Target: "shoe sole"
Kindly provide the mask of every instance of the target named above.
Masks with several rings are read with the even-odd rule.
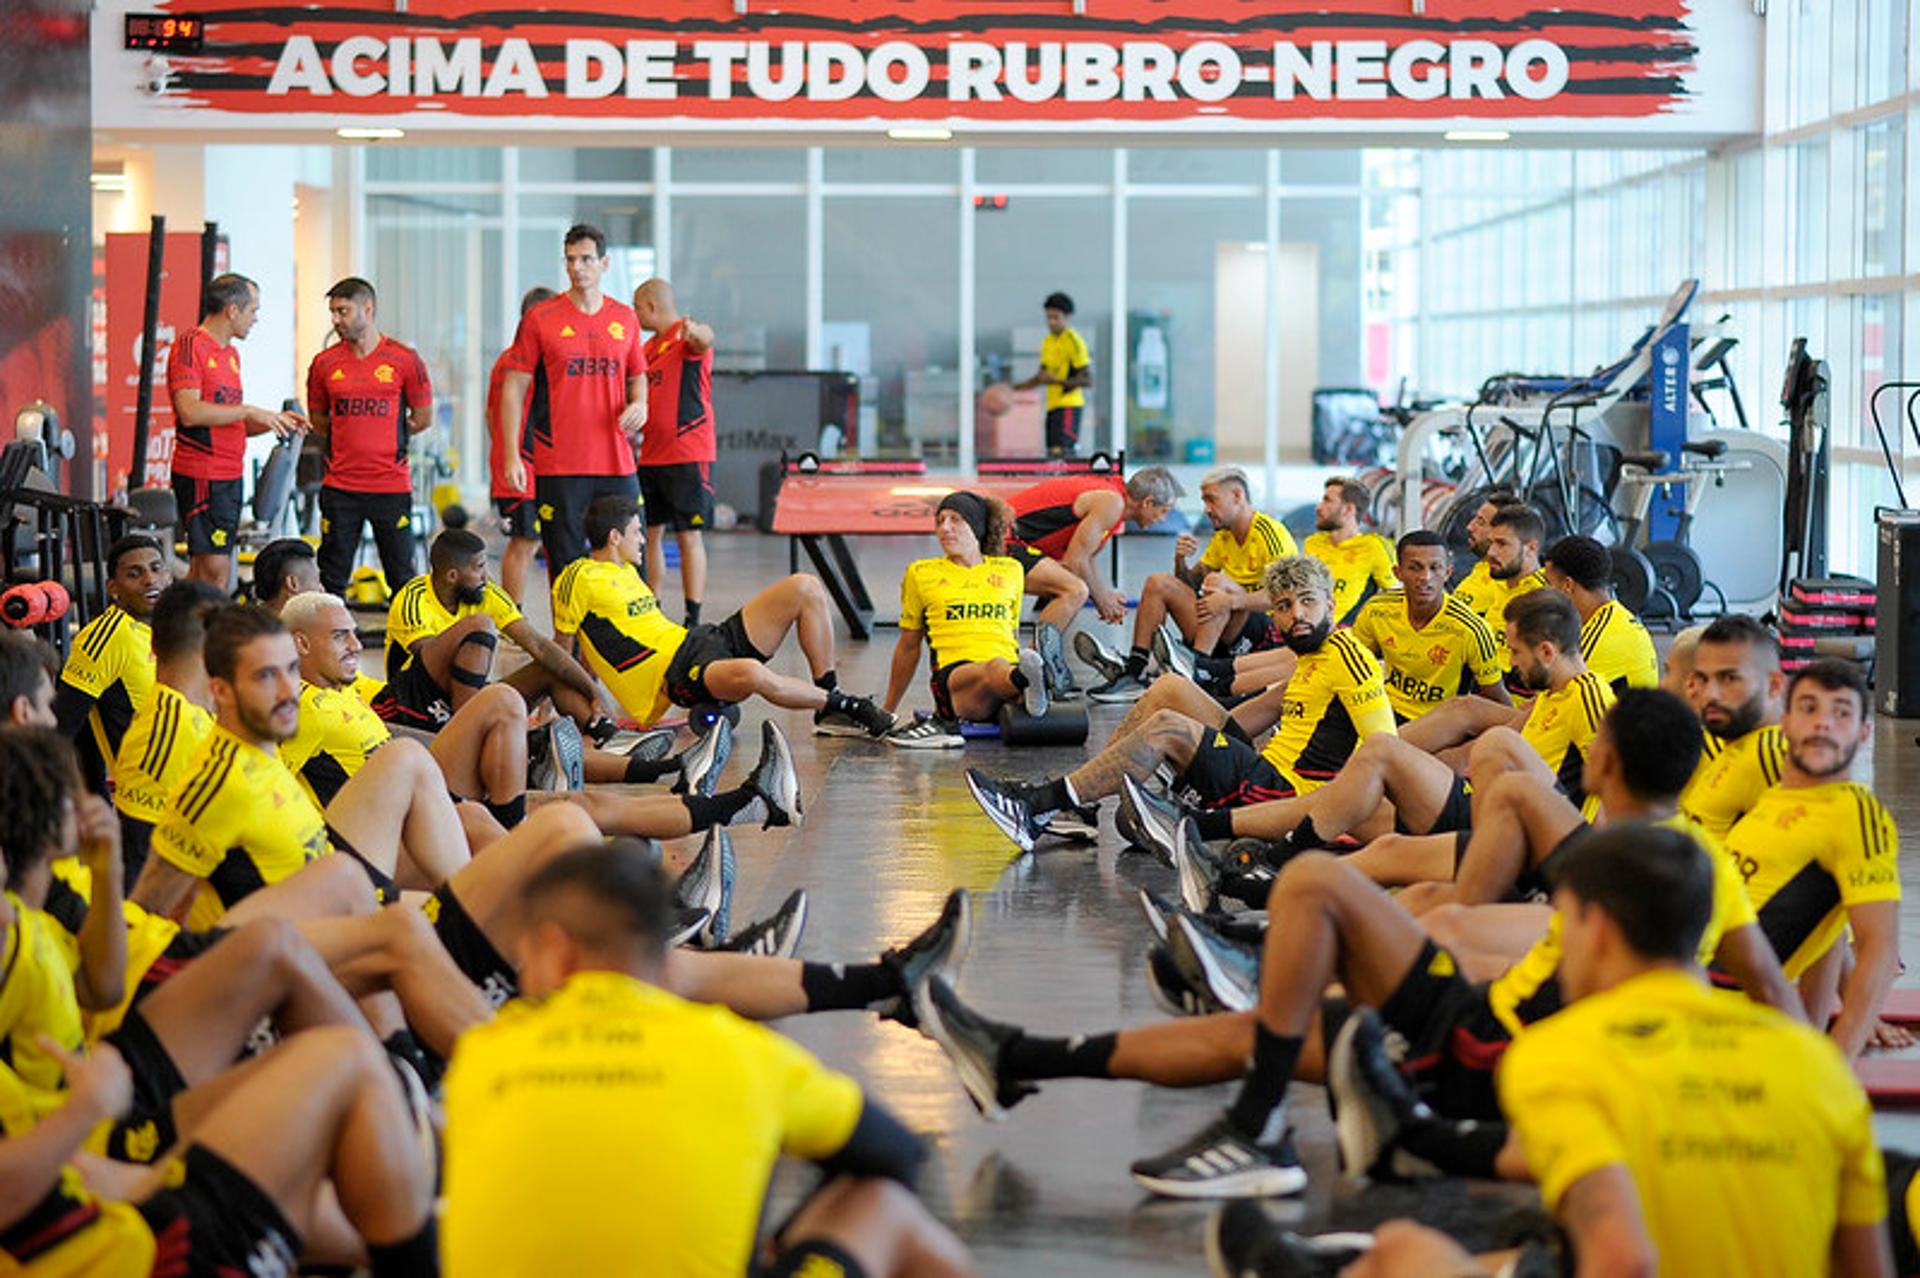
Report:
[[[1022,693],[1022,705],[1028,716],[1035,719],[1044,718],[1050,710],[1050,705],[1044,661],[1034,649],[1023,649],[1018,656],[1018,668],[1027,681],[1027,686]]]
[[[871,738],[873,734],[863,727],[855,723],[850,722],[842,724],[815,723],[813,734],[819,737],[844,738]]]
[[[970,894],[962,891],[957,898],[956,920],[952,928],[952,939],[946,957],[929,968],[926,977],[927,981],[937,976],[943,979],[951,986],[958,978],[970,955],[972,941],[973,919]]]
[[[1138,1172],[1130,1173],[1136,1182],[1156,1195],[1185,1200],[1280,1197],[1294,1196],[1303,1192],[1307,1184],[1306,1171],[1298,1167],[1271,1167],[1247,1170],[1202,1181],[1177,1180]]]
[[[1177,997],[1168,993],[1168,989],[1153,974],[1151,954],[1145,960],[1147,981],[1150,997],[1156,1006],[1170,1017],[1179,1018],[1193,1017],[1214,1014],[1224,1010],[1198,999],[1188,990],[1181,988]]]
[[[804,820],[797,775],[790,744],[781,729],[768,719],[763,726],[763,751],[771,758],[778,794],[763,794],[770,806],[786,817],[786,826],[799,829]],[[755,776],[760,774],[760,766],[756,765]]]
[[[689,792],[710,798],[716,793],[719,777],[732,752],[732,726],[725,718],[715,719],[714,724],[690,750],[691,757],[686,762],[692,766],[690,771],[684,766],[682,780]]]
[[[1047,623],[1035,623],[1034,649],[1040,655],[1049,693],[1058,700],[1076,699],[1080,693],[1066,660],[1064,640],[1058,629]]]
[[[1011,828],[983,793],[973,773],[969,771],[965,778],[970,794],[984,815],[1023,853],[1032,853],[1034,843],[1030,837],[1023,837],[1024,833]]]
[[[568,792],[578,792],[584,788],[584,745],[578,727],[569,719],[555,719],[549,730],[549,750],[553,768],[564,779]]]
[[[964,738],[956,736],[906,738],[890,735],[886,739],[889,744],[897,748],[911,750],[939,750],[964,748],[965,743]]]
[[[1150,642],[1150,649],[1155,660],[1164,671],[1170,672],[1192,681],[1198,669],[1182,649],[1176,646],[1163,621],[1162,627],[1157,628]]]
[[[769,952],[774,958],[791,959],[796,952],[804,934],[809,915],[810,903],[808,896],[801,892],[795,908],[789,917],[789,923],[779,932],[779,943]]]
[[[1177,837],[1172,852],[1173,867],[1176,872],[1181,902],[1187,909],[1203,914],[1211,907],[1214,895],[1214,886],[1192,850],[1186,846],[1184,838]]]
[[[1104,680],[1111,680],[1124,671],[1124,661],[1110,651],[1097,639],[1085,630],[1075,632],[1073,643],[1074,654],[1085,664],[1100,674]]]
[[[1192,961],[1198,964],[1204,976],[1207,988],[1218,1002],[1229,1011],[1244,1012],[1253,1010],[1258,1001],[1258,990],[1249,991],[1220,964],[1206,938],[1200,936],[1192,923],[1183,917],[1174,921],[1170,929],[1169,943],[1177,955],[1179,947],[1170,934],[1179,932]]]
[[[1362,1018],[1355,1014],[1348,1017],[1330,1047],[1326,1072],[1327,1085],[1335,1110],[1336,1141],[1343,1176],[1350,1181],[1364,1181],[1383,1144],[1383,1127],[1375,1115],[1371,1090],[1358,1082],[1354,1043]]]
[[[1097,826],[1090,826],[1082,822],[1076,817],[1064,817],[1057,813],[1044,823],[1045,832],[1049,835],[1079,842],[1092,843],[1098,841],[1099,833]]]
[[[1164,822],[1154,810],[1140,783],[1130,775],[1122,779],[1122,802],[1132,807],[1134,824],[1147,841],[1142,846],[1164,864],[1170,866],[1174,864],[1172,854],[1173,832],[1164,828]]]
[[[737,861],[731,837],[723,827],[718,827],[717,854],[718,891],[714,894],[716,903],[710,908],[709,920],[701,935],[712,945],[723,944],[729,934],[731,906],[737,874]]]
[[[678,948],[695,939],[706,926],[709,917],[703,911],[700,917],[668,935],[667,944],[669,948]]]
[[[686,868],[674,890],[674,904],[684,909],[707,909],[710,918],[717,905],[718,861],[715,851],[721,830],[718,825],[709,828],[700,850]]]
[[[1130,704],[1139,700],[1145,695],[1145,687],[1139,690],[1124,693],[1102,692],[1098,690],[1089,690],[1086,694],[1089,700],[1099,704]]]
[[[996,1100],[997,1080],[990,1077],[982,1081],[981,1066],[971,1053],[961,1048],[940,1012],[929,982],[921,985],[915,997],[915,1013],[923,1030],[939,1046],[949,1062],[969,1099],[984,1119],[993,1122],[1003,1121],[1007,1112]]]
[[[1164,911],[1160,909],[1147,889],[1139,888],[1136,897],[1150,928],[1160,942],[1164,944],[1167,939],[1168,920]]]

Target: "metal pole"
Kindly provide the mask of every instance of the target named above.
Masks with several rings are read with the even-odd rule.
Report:
[[[155,214],[150,220],[149,248],[143,318],[139,379],[137,389],[132,460],[128,483],[130,489],[144,487],[150,424],[159,309],[164,260],[165,236],[165,218]]]

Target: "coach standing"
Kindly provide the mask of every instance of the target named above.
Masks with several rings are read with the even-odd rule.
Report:
[[[370,522],[388,587],[395,594],[415,573],[412,478],[408,460],[408,440],[431,426],[431,388],[425,365],[413,349],[381,333],[377,325],[375,288],[365,279],[349,276],[326,293],[337,343],[322,350],[311,362],[307,379],[307,403],[313,430],[326,442],[326,467],[320,496],[321,536],[317,559],[323,589],[336,595],[345,595],[365,524]]]
[[[176,421],[172,486],[189,550],[189,576],[228,589],[234,541],[240,515],[246,437],[271,431],[282,440],[306,428],[306,420],[297,413],[272,410],[244,404],[237,341],[244,340],[258,318],[260,297],[254,280],[231,272],[215,277],[204,287],[201,323],[173,344],[166,379]]]
[[[679,313],[671,284],[664,279],[654,277],[636,289],[633,306],[643,327],[653,335],[644,348],[647,371],[649,427],[641,438],[638,477],[647,530],[645,553],[647,579],[658,592],[665,573],[663,534],[671,526],[679,546],[686,626],[698,625],[708,566],[702,532],[712,521],[715,500],[710,471],[717,455],[712,401],[713,329]]]
[[[583,513],[590,502],[603,495],[638,496],[631,439],[646,425],[645,365],[637,316],[629,306],[605,297],[599,285],[609,265],[602,231],[581,223],[567,230],[563,243],[569,290],[524,314],[501,387],[500,419],[521,422],[533,368],[546,369],[550,405],[544,434],[534,421],[534,488],[549,573],[555,577],[568,564],[587,553]],[[505,477],[510,488],[524,488],[526,467],[516,452],[505,457]]]

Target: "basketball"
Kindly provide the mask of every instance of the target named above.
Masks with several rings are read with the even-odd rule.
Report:
[[[1014,392],[1007,383],[994,383],[980,392],[979,401],[981,407],[988,416],[998,417],[1010,412],[1014,403]]]

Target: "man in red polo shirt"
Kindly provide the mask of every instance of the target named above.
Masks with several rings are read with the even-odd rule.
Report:
[[[649,427],[641,438],[638,477],[647,526],[645,561],[647,580],[658,590],[665,574],[663,533],[671,526],[679,546],[686,626],[699,625],[707,568],[702,530],[712,522],[714,501],[710,469],[717,455],[711,389],[714,335],[711,328],[679,314],[671,283],[656,277],[641,284],[634,294],[634,308],[644,328],[654,334],[644,347],[647,370]]]
[[[496,358],[490,374],[486,410],[489,438],[490,494],[507,541],[501,560],[500,585],[516,604],[524,606],[526,585],[540,537],[531,473],[534,430],[550,434],[547,385],[543,368],[534,369],[521,418],[508,422],[500,412],[505,375],[514,367],[511,347]],[[537,305],[557,296],[554,290],[536,285],[523,296],[520,309],[522,319]],[[509,484],[506,476],[507,460],[517,455],[528,475],[518,487]]]
[[[431,426],[431,388],[425,365],[413,349],[381,333],[375,321],[376,297],[372,284],[353,276],[335,284],[326,294],[337,343],[322,350],[311,362],[307,379],[307,404],[313,429],[326,443],[326,467],[319,499],[322,535],[316,560],[325,591],[344,596],[360,545],[363,525],[370,522],[389,590],[397,593],[415,573],[412,480],[408,459],[408,440]]]
[[[648,411],[639,321],[629,306],[604,296],[599,285],[609,265],[602,231],[581,223],[568,229],[563,241],[569,291],[535,307],[522,318],[501,388],[500,411],[505,421],[522,421],[534,368],[545,368],[550,409],[545,433],[534,423],[533,454],[534,488],[549,572],[555,575],[587,552],[583,515],[589,502],[602,495],[638,496],[631,439],[645,427]],[[506,456],[504,477],[511,488],[525,487],[527,470],[516,454]]]
[[[242,400],[240,362],[234,343],[245,338],[257,320],[260,300],[257,285],[245,276],[229,273],[213,278],[203,291],[201,324],[174,342],[168,364],[167,383],[176,421],[172,485],[189,549],[189,576],[228,589],[234,538],[240,515],[246,437],[271,431],[282,440],[306,428],[303,416],[249,405]]]

